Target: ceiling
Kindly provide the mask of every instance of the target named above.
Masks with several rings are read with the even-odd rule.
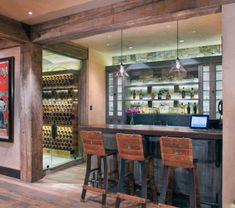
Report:
[[[21,22],[31,25],[47,21],[61,17],[77,13],[83,11],[96,8],[101,7],[122,1],[124,0],[1,0],[0,13],[1,15],[6,16]],[[34,14],[28,15],[29,10]]]
[[[73,14],[83,11],[96,8],[123,1],[124,0],[44,0],[1,0],[0,14],[30,25],[36,24],[51,20],[56,18]],[[123,54],[131,54],[155,51],[162,51],[176,49],[176,21],[127,29],[123,30]],[[186,48],[209,45],[221,44],[221,14],[211,14],[213,15],[201,16],[179,21],[179,40],[185,41],[179,43],[179,48]],[[120,30],[76,40],[73,40],[73,42],[88,48],[92,48],[110,56],[115,56],[120,55],[120,44],[121,46]],[[32,11],[33,13],[30,17],[27,11]]]
[[[155,51],[163,51],[167,50],[176,49],[176,36],[177,38],[176,31],[177,25],[176,21],[158,24],[157,24],[134,28],[127,29],[123,30],[123,55],[131,54],[148,52]],[[179,21],[179,48],[188,48],[200,46],[205,46],[210,45],[221,44],[221,36],[222,32],[221,25],[221,13],[197,17]],[[121,34],[120,30],[116,31],[102,34],[72,41],[75,43],[89,48],[92,48],[108,55],[113,56],[120,55],[121,41]]]

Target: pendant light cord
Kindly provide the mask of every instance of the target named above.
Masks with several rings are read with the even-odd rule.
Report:
[[[122,63],[123,49],[123,30],[121,28],[121,65],[124,63]]]
[[[179,40],[178,27],[178,19],[177,21],[177,57],[178,59],[178,55],[179,45]]]

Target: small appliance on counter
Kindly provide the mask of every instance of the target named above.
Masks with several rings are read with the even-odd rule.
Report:
[[[220,117],[219,128],[222,129],[223,125],[223,100],[220,100],[217,107],[218,107],[218,111],[220,115]]]

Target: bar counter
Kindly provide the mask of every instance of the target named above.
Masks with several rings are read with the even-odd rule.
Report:
[[[92,130],[101,131],[104,133],[130,133],[141,134],[145,136],[166,136],[185,137],[194,139],[207,140],[222,140],[222,132],[221,130],[211,129],[192,129],[188,127],[171,126],[167,126],[145,125],[127,125],[105,124],[101,124],[99,125],[80,126],[79,125],[78,130]]]

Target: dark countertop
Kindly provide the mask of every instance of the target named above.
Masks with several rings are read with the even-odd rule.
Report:
[[[100,124],[96,124],[98,125],[80,126],[79,125],[78,130],[90,130],[101,131],[104,133],[124,133],[141,134],[147,136],[167,136],[184,137],[203,140],[203,139],[208,140],[222,140],[222,130],[212,129],[192,129],[188,127],[174,126],[168,126],[146,125],[132,125]]]

